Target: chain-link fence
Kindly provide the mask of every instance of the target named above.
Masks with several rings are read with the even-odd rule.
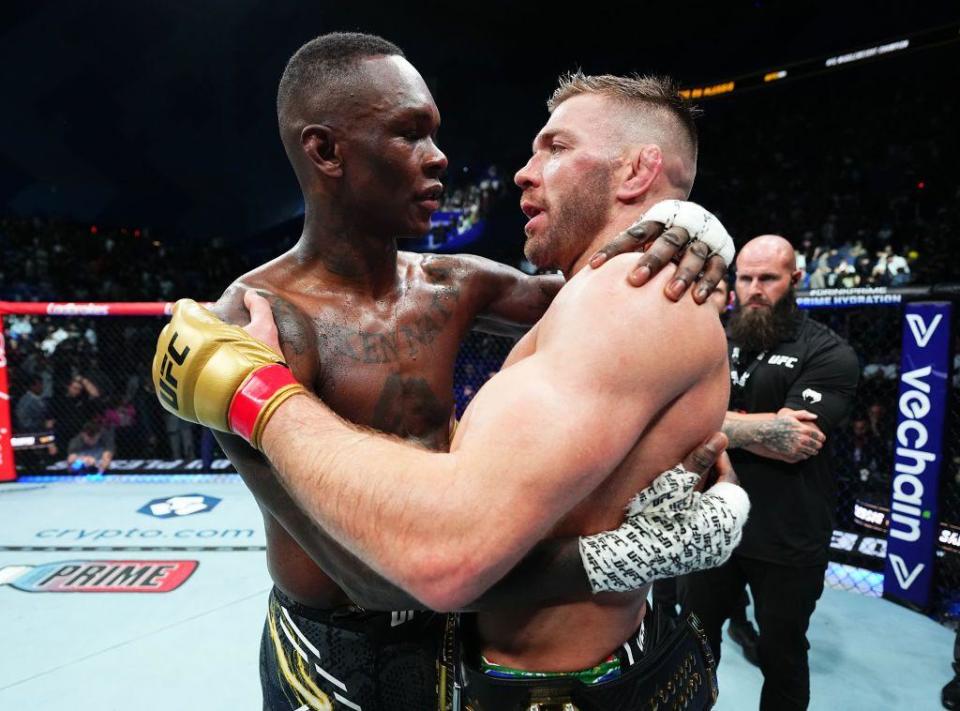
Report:
[[[454,376],[457,419],[461,418],[465,409],[477,391],[492,375],[498,371],[516,340],[505,337],[473,332],[462,343],[456,362]]]
[[[214,448],[214,439],[201,428],[173,417],[160,408],[151,383],[150,364],[158,333],[166,318],[162,304],[153,306],[158,316],[126,315],[120,305],[105,306],[106,312],[117,311],[119,317],[68,315],[72,312],[93,313],[92,307],[68,308],[61,316],[53,304],[51,315],[11,314],[4,316],[4,333],[16,471],[20,474],[90,474],[106,468],[112,472],[221,471],[230,466]]]
[[[837,486],[834,535],[831,544],[831,559],[841,565],[830,565],[827,576],[828,583],[835,588],[880,596],[883,581],[879,574],[883,569],[886,544],[886,528],[889,509],[896,423],[896,405],[901,354],[902,309],[899,304],[845,309],[810,309],[810,315],[831,328],[852,346],[860,359],[861,375],[854,406],[848,419],[828,437],[825,454],[831,458]],[[879,573],[873,576],[863,574],[864,570]]]

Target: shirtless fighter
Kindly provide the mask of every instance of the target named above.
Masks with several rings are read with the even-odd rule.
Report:
[[[469,605],[512,567],[561,519],[550,535],[593,533],[622,523],[622,505],[657,472],[678,459],[721,422],[727,383],[722,335],[710,309],[698,309],[691,298],[674,304],[649,288],[631,297],[625,330],[604,302],[624,296],[635,260],[621,256],[599,271],[588,270],[568,285],[540,325],[518,345],[507,367],[482,390],[458,434],[451,454],[437,454],[354,431],[315,401],[282,395],[304,390],[272,365],[259,373],[259,386],[280,375],[283,387],[266,392],[253,429],[239,427],[278,463],[301,511],[291,514],[291,501],[272,487],[273,473],[259,461],[244,474],[263,504],[327,570],[337,570],[336,556],[349,557],[315,524],[319,523],[373,568],[430,606],[442,609]],[[696,143],[669,96],[615,96],[586,92],[561,102],[548,127],[560,125],[560,132],[542,132],[532,164],[519,175],[540,173],[524,184],[527,205],[557,206],[554,226],[549,209],[529,224],[530,251],[571,275],[581,269],[607,229],[624,229],[660,197],[687,195],[693,176]],[[382,282],[380,303],[351,294],[343,271],[326,270],[336,289],[313,284],[313,294],[303,294],[296,261],[289,256],[265,268],[276,272],[269,285],[303,305],[297,310],[279,308],[281,336],[294,371],[339,410],[351,414],[351,402],[336,385],[361,393],[365,378],[359,367],[343,368],[344,356],[361,357],[321,319],[304,316],[356,304],[365,308],[349,317],[389,323],[392,334],[403,334],[403,291],[425,290],[428,306],[454,322],[444,298],[457,298],[472,280],[464,267],[452,283],[432,275],[433,259],[415,264],[393,252],[394,267]],[[630,595],[538,610],[518,600],[516,613],[480,616],[480,633],[488,663],[549,671],[588,667],[610,653],[641,623],[644,591]],[[223,341],[211,352],[189,306],[182,306],[161,339],[157,376],[174,388],[181,414],[224,429],[226,416],[208,417],[222,405],[192,366],[202,360],[216,379],[234,369],[224,360],[236,345],[264,365],[257,342]],[[723,483],[689,510],[713,522],[683,521],[704,549],[732,536],[743,520],[742,500]],[[615,588],[632,566],[613,568],[604,548],[592,537],[580,541],[595,590]],[[298,651],[287,664],[312,665],[315,651],[285,608],[270,620]],[[674,515],[696,495],[654,489],[657,495],[637,502],[634,508]],[[580,201],[587,211],[563,213],[581,176],[591,177],[594,201]],[[321,147],[310,161],[337,176],[345,176],[339,150]],[[345,566],[336,574],[344,588],[389,604]],[[450,393],[449,360],[443,377],[418,369],[414,355],[394,363],[428,376]],[[363,616],[334,610],[319,622],[352,621],[365,634]],[[366,441],[348,463],[341,438]],[[393,70],[404,66],[396,56],[363,62]],[[410,483],[412,460],[422,459],[424,481]],[[695,331],[683,353],[669,352],[691,326]],[[481,510],[498,522],[496,532],[485,524],[473,530]],[[645,143],[623,133],[633,123],[647,131]],[[417,402],[411,413],[422,428],[430,411]],[[637,346],[638,324],[660,336]],[[391,540],[378,552],[373,542],[379,525]],[[306,357],[310,329],[320,338],[312,360]],[[233,319],[244,320],[238,295],[232,296]],[[403,348],[362,350],[383,359],[383,352],[407,351]],[[370,421],[369,409],[355,407],[355,419]],[[417,388],[394,388],[412,403]],[[379,112],[389,121],[396,108],[389,101]],[[289,453],[278,452],[283,435],[292,438]],[[327,608],[347,603],[339,596],[321,603]],[[696,548],[681,545],[676,564]],[[376,286],[376,280],[353,274],[355,282]],[[583,333],[604,333],[592,347]],[[354,498],[361,489],[371,496],[362,503]],[[352,560],[357,575],[372,572]],[[433,148],[428,127],[420,138]],[[585,121],[606,129],[594,135]],[[329,266],[322,262],[310,265],[315,273]],[[321,471],[332,488],[313,477]],[[584,628],[594,631],[593,639],[583,640]],[[676,533],[663,528],[659,532],[667,540]],[[477,457],[482,449],[491,457],[484,463]],[[403,519],[415,510],[420,522]],[[297,568],[312,569],[300,556]],[[220,380],[219,390],[236,390]],[[290,460],[310,453],[299,465]],[[343,691],[351,684],[334,680]]]

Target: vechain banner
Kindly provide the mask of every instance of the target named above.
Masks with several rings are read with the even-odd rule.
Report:
[[[942,454],[945,408],[948,391],[948,359],[951,304],[942,302],[911,303],[905,307],[898,406],[898,420],[884,586],[884,594],[926,608],[929,600],[938,524],[937,501]]]

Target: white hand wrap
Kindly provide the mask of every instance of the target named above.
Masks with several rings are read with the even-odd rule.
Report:
[[[720,255],[729,269],[734,259],[735,249],[733,240],[719,220],[709,212],[694,202],[675,200],[663,200],[653,206],[641,217],[640,222],[652,221],[662,223],[667,230],[675,226],[682,228],[688,232],[692,240],[703,241],[710,249],[710,256]]]
[[[662,474],[628,504],[626,520],[618,529],[580,538],[579,545],[582,561],[594,593],[609,591],[618,592],[634,591],[651,582],[721,565],[728,559],[740,541],[750,507],[749,497],[740,486],[721,481],[703,493],[693,491],[699,477],[680,465]]]

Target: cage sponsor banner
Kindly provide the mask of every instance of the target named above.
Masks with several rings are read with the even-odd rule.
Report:
[[[904,296],[899,292],[893,293],[885,287],[877,287],[875,288],[828,289],[811,290],[798,293],[797,298],[798,307],[806,309],[819,308],[850,308],[864,306],[885,306],[901,304]]]
[[[892,478],[884,595],[926,608],[929,604],[935,549],[937,541],[939,476],[943,454],[943,432],[948,390],[948,363],[951,305],[945,301],[907,304],[904,311],[900,379],[897,409],[894,470]]]
[[[858,500],[854,506],[853,519],[859,525],[878,532],[886,534],[889,529],[890,508],[866,501]],[[937,530],[937,545],[941,550],[953,554],[960,553],[960,526],[940,521]]]
[[[70,560],[34,566],[22,565],[0,567],[0,586],[6,585],[25,592],[70,593],[160,593],[170,592],[180,587],[198,567],[198,562],[190,560]]]
[[[12,481],[16,479],[16,473],[13,455],[12,436],[12,427],[10,393],[8,381],[5,341],[2,319],[0,317],[0,482],[7,481]]]
[[[194,473],[207,472],[221,473],[234,471],[232,463],[227,459],[214,459],[211,463],[209,468],[205,468],[201,459],[117,459],[112,461],[107,473],[112,474],[152,473],[163,472],[169,473],[184,472]],[[71,471],[65,459],[45,467],[44,471],[48,473],[62,473]]]
[[[16,302],[0,301],[0,314],[12,314],[46,316],[82,317],[99,316],[168,316],[172,314],[174,302]],[[212,302],[201,302],[205,306],[210,306]]]
[[[157,316],[168,315],[172,313],[173,304],[168,302],[6,302],[0,301],[0,314],[6,313],[30,315],[63,316]]]

